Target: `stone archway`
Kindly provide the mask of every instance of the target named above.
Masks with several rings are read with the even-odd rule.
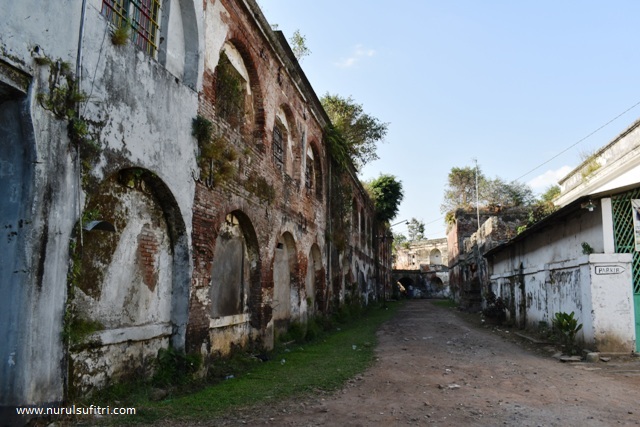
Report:
[[[434,265],[441,265],[442,263],[442,255],[440,250],[438,249],[432,249],[429,255],[429,264]]]

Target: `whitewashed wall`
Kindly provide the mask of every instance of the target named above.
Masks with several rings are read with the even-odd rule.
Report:
[[[592,212],[582,209],[575,210],[572,215],[565,217],[493,254],[490,258],[492,290],[507,301],[510,320],[523,327],[537,328],[540,321],[550,325],[556,312],[574,313],[583,327],[578,337],[587,345],[604,352],[633,352],[635,341],[631,279],[631,254],[604,254],[604,242],[600,207]],[[602,274],[601,266],[618,266],[619,274]],[[588,255],[583,253],[582,242],[588,243],[596,253]]]

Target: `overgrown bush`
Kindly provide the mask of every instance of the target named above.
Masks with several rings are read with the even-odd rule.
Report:
[[[200,354],[186,354],[171,348],[159,350],[157,360],[157,369],[152,381],[154,385],[160,386],[164,386],[184,384],[190,381],[195,373],[199,370],[202,364],[202,358]]]
[[[502,298],[497,296],[490,290],[486,295],[487,307],[481,311],[486,318],[496,321],[500,324],[506,320],[506,306]]]

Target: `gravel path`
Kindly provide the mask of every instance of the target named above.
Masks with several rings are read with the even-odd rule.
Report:
[[[589,363],[563,363],[551,357],[555,350],[517,337],[515,331],[481,324],[478,315],[468,315],[434,305],[430,300],[412,300],[400,309],[396,317],[383,325],[378,334],[377,363],[362,375],[352,380],[341,390],[333,394],[312,396],[244,410],[200,425],[230,426],[253,425],[298,426],[397,426],[423,425],[452,426],[593,426],[640,425],[640,359],[630,357],[613,357],[609,362]]]

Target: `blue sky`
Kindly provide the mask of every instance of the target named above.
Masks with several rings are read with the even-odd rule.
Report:
[[[386,142],[378,146],[379,159],[360,171],[364,181],[385,172],[402,180],[405,196],[395,222],[415,217],[425,222],[427,238],[446,237],[440,206],[450,168],[471,166],[475,157],[486,176],[528,182],[539,193],[580,163],[580,154],[594,150],[608,143],[640,116],[640,106],[634,107],[598,132],[530,174],[521,176],[552,158],[640,101],[640,57],[638,53],[640,0],[583,1],[449,0],[434,1],[328,0],[322,1],[258,0],[267,19],[289,38],[297,28],[306,38],[311,54],[300,63],[318,96],[329,93],[353,97],[370,114],[390,124]],[[406,226],[399,225],[393,231],[406,232]]]

